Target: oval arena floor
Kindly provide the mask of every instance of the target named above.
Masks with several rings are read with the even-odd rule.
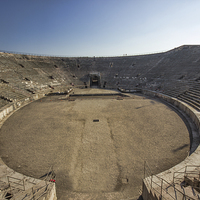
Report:
[[[67,97],[63,95],[55,96],[48,96],[23,107],[6,120],[0,131],[0,154],[4,162],[11,168],[23,174],[38,178],[43,177],[48,171],[51,165],[56,173],[56,186],[58,199],[130,199],[138,199],[142,182],[144,161],[147,161],[153,172],[158,173],[171,167],[185,159],[188,154],[190,146],[189,133],[185,124],[178,114],[170,108],[156,99],[151,99],[141,95],[127,94],[127,97],[109,96],[79,96]],[[75,89],[74,94],[86,94],[117,93],[117,91],[97,89]]]

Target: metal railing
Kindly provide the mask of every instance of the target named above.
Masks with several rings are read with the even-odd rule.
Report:
[[[41,198],[41,197],[47,193],[49,185],[51,184],[45,181],[45,185],[41,186],[38,185],[43,181],[40,182],[33,187],[28,190],[27,192],[23,193],[23,194],[19,193],[12,195],[12,198],[13,200],[21,198],[24,193],[24,195],[23,199],[30,200],[37,200]]]
[[[36,183],[37,182],[28,182],[31,183],[35,186],[27,189],[25,187],[25,179],[27,179],[23,176],[24,177],[20,179],[12,176],[7,176],[7,179],[9,186],[7,190],[6,197],[12,198],[13,200],[21,198],[21,196],[24,195],[24,199],[29,200],[37,200],[47,193],[50,184],[50,180],[54,180],[56,179],[56,175],[53,169],[53,166],[51,166],[47,174],[46,174],[44,179]],[[18,193],[13,192],[16,188],[18,191]],[[23,191],[23,194],[21,192],[19,191]],[[25,191],[27,192],[24,192]]]
[[[153,175],[150,168],[145,160],[144,167],[144,179],[146,184],[148,184],[148,187],[152,193],[154,190],[154,193],[157,197],[158,195],[159,200],[165,200],[169,199],[178,200],[180,199],[180,196],[182,200],[193,200],[195,199],[185,194],[183,189],[183,192],[176,188],[176,186],[173,181],[171,184],[162,178],[156,175]],[[169,192],[169,189],[172,188],[171,192]]]
[[[17,54],[24,55],[35,56],[52,57],[64,57],[62,58],[69,57],[73,57],[77,58],[84,57],[96,58],[109,57],[119,57],[136,56],[141,56],[155,54],[159,54],[168,52],[169,50],[154,51],[150,52],[138,53],[128,55],[126,54],[120,55],[122,54],[118,55],[113,55],[105,56],[107,55],[101,56],[77,56],[73,55],[75,56],[59,55],[43,54],[30,53],[22,52],[11,51],[5,50],[0,50],[0,52],[4,53]]]
[[[190,180],[190,186],[191,186],[198,191],[200,191],[200,189],[199,184],[194,183],[196,182],[200,183],[200,166],[192,165],[188,165],[178,171],[173,173],[173,183],[179,182],[184,180],[184,181],[186,185],[189,184],[185,182],[187,182],[186,179],[189,180]]]
[[[15,178],[17,177],[7,176],[8,184],[11,186],[9,187],[14,187],[21,190],[25,191],[25,187],[24,178],[23,179]]]

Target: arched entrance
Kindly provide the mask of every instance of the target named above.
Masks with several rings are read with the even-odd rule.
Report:
[[[90,87],[100,87],[100,75],[97,73],[93,74],[90,74]]]

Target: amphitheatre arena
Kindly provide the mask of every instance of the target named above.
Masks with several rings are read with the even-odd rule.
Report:
[[[199,153],[200,81],[200,45],[185,45],[166,52],[155,54],[133,56],[111,57],[53,57],[8,53],[0,52],[0,157],[0,195],[2,199],[71,199],[125,200],[132,199],[154,200],[159,199],[199,199],[200,185],[199,175],[200,157]]]

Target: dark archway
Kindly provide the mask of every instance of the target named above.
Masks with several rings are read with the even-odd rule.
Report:
[[[100,75],[98,74],[90,74],[90,87],[100,87]]]

